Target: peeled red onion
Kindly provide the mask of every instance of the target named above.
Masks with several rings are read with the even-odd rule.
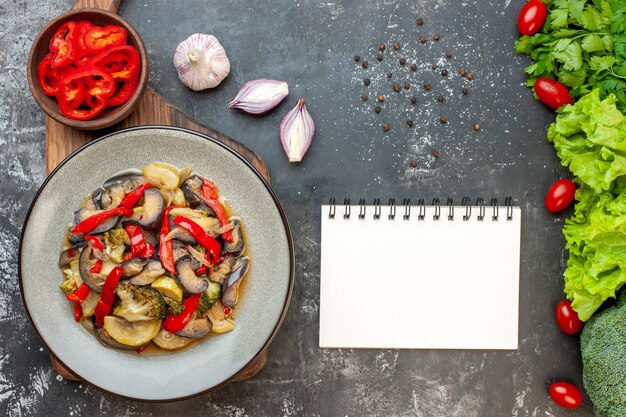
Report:
[[[232,109],[238,109],[251,114],[262,114],[267,112],[279,104],[289,93],[288,85],[286,82],[264,78],[260,78],[254,80],[248,81],[239,91],[235,97],[227,106]]]
[[[308,150],[312,142],[315,129],[315,125],[313,120],[305,105],[305,100],[301,97],[293,109],[286,114],[280,125],[280,138],[282,146],[290,162],[300,162]]]

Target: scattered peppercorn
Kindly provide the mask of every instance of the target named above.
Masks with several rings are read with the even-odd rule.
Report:
[[[399,50],[401,46],[400,47],[400,43],[396,42],[394,44],[393,42],[393,46],[392,44],[394,50]]]
[[[441,103],[444,102],[445,99],[444,96],[441,95],[437,97],[437,101]]]
[[[467,74],[467,78],[468,80],[472,80],[474,78],[474,74],[470,72],[470,73]]]
[[[374,111],[376,112],[374,113],[379,113],[381,112],[381,108],[379,106],[375,106]]]
[[[447,51],[445,55],[447,59],[448,57],[448,59],[452,58],[452,53],[449,51]]]
[[[424,24],[424,19],[422,18],[417,18],[416,20],[416,24],[420,26]]]
[[[416,104],[417,102],[417,98],[415,97],[411,97],[410,101],[411,101],[412,104]]]
[[[378,51],[384,52],[386,48],[386,45],[384,44],[380,44],[378,48],[380,50]]]
[[[404,84],[404,88],[408,90],[409,88],[410,90],[411,84],[409,82],[405,82]]]
[[[459,74],[461,77],[465,77],[466,75],[467,74],[465,69],[461,69],[459,70]]]
[[[396,83],[395,85],[394,83],[393,90],[397,93],[399,93],[401,91],[401,87],[400,84]]]
[[[477,123],[473,125],[475,126],[473,127],[475,131],[479,131],[481,128],[480,124]]]
[[[368,98],[368,94],[365,93],[361,95],[362,102],[363,101],[367,101],[369,97]]]
[[[462,95],[467,95],[469,92],[470,91],[466,88],[464,87],[461,89]]]
[[[383,95],[379,95],[377,98],[378,102],[383,102],[385,101],[385,97]]]
[[[413,159],[409,162],[409,166],[412,168],[416,168],[417,166],[417,161]]]
[[[427,39],[426,35],[420,35],[419,38],[420,43],[424,44],[425,42],[426,44]]]
[[[369,86],[371,82],[372,81],[368,78],[365,78],[363,81],[363,82],[365,86]]]
[[[438,68],[436,67],[438,67],[436,63],[433,63],[431,66],[431,68],[434,70]]]
[[[355,55],[354,57],[354,61],[356,62],[360,62],[361,58],[359,55]]]
[[[440,123],[442,124],[446,124],[447,122],[447,118],[445,116],[441,116],[440,119]]]
[[[441,154],[440,153],[440,152],[436,150],[432,152],[431,155],[435,158],[439,158]]]
[[[435,32],[435,34],[433,36],[433,40],[438,41],[440,39],[440,35],[439,32]]]
[[[414,62],[410,67],[412,71],[416,71],[417,70],[417,66]]]
[[[386,75],[386,77],[390,79],[391,77],[392,79],[392,72],[387,72]]]
[[[428,82],[424,82],[423,86],[424,90],[429,91],[431,88],[431,84],[427,81]]]
[[[369,62],[366,60],[365,59],[362,63],[362,67],[365,69],[367,69],[369,65]]]
[[[383,61],[383,55],[379,55],[381,54],[377,55],[376,59],[379,61]]]
[[[412,127],[413,125],[413,121],[409,119],[409,120],[406,121],[406,123],[408,127]]]
[[[400,66],[401,65],[405,65],[406,61],[407,60],[403,57],[399,59]]]
[[[447,77],[448,75],[448,71],[445,69],[444,68],[441,72],[441,74],[443,77]]]
[[[382,126],[384,131],[386,132],[390,130],[390,125],[388,123],[384,123]]]

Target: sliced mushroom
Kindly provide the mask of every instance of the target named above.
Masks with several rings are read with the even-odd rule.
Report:
[[[231,242],[224,241],[223,250],[225,253],[230,254],[234,256],[240,256],[244,249],[244,242],[242,234],[240,220],[236,218],[232,218],[228,220],[230,220],[233,224],[233,229],[231,229],[231,233],[233,238]]]
[[[150,229],[154,229],[161,225],[160,224],[164,209],[165,203],[163,196],[159,190],[151,188],[145,191],[144,194],[143,215],[139,221],[139,224],[144,227]]]
[[[106,279],[106,275],[99,273],[92,273],[91,269],[97,261],[96,259],[91,257],[93,250],[91,242],[89,242],[82,251],[79,258],[79,271],[81,278],[93,291],[100,292]]]
[[[76,247],[82,247],[84,246],[86,242],[85,243],[84,235],[75,234],[70,234],[68,238],[69,242]]]
[[[95,228],[88,233],[92,235],[102,233],[114,228],[119,220],[119,216],[113,216],[106,219]],[[75,224],[77,224],[89,217],[102,211],[99,210],[89,210],[86,208],[82,208],[74,213],[74,220]]]
[[[144,178],[141,174],[134,172],[127,172],[115,176],[109,179],[103,184],[103,188],[98,189],[92,193],[92,201],[96,208],[103,209],[110,209],[118,207],[125,195],[136,188],[136,187],[145,182]]]
[[[226,257],[223,261],[213,268],[209,276],[210,280],[221,284],[224,283],[233,270],[236,260],[236,258],[232,257]]]
[[[175,334],[178,336],[189,338],[199,338],[205,336],[210,333],[212,326],[211,321],[206,317],[195,317],[191,320],[190,320],[184,328]]]
[[[143,269],[149,261],[147,258],[142,258],[136,257],[138,258],[132,258],[123,264],[123,277],[130,277],[139,274]]]
[[[59,268],[63,268],[68,267],[71,261],[79,259],[80,253],[80,247],[73,247],[60,253],[58,264]]]
[[[163,275],[165,272],[160,261],[155,260],[151,260],[145,266],[140,273],[131,277],[129,281],[131,284],[141,286],[150,284],[155,281],[158,277]]]
[[[236,306],[238,298],[238,290],[243,278],[248,271],[249,261],[248,257],[239,257],[233,266],[233,270],[226,281],[222,285],[222,304],[233,309]]]
[[[145,242],[150,244],[151,245],[156,249],[159,244],[159,243],[154,233],[153,232],[148,230],[142,229],[141,231],[143,238]]]
[[[201,178],[197,175],[193,175],[185,180],[180,187],[184,194],[185,198],[191,207],[195,207],[203,203],[203,200],[201,194],[201,190],[203,182]]]
[[[192,259],[190,255],[186,254],[176,261],[175,265],[177,273],[177,278],[186,291],[193,294],[203,293],[208,287],[208,282],[205,280],[196,276],[192,264]]]

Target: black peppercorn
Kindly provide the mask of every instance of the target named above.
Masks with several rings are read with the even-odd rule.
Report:
[[[441,74],[443,77],[447,77],[448,75],[448,71],[445,69],[444,68],[441,72]]]
[[[417,70],[417,66],[414,62],[410,67],[412,71],[416,71]]]
[[[386,45],[384,44],[380,44],[378,48],[380,50],[378,51],[384,52],[386,48]]]
[[[423,18],[420,18],[416,19],[416,23],[419,27],[420,26],[424,24],[424,20]]]
[[[424,82],[423,85],[423,89],[427,91],[429,91],[431,88],[431,84],[428,82]]]
[[[386,77],[390,79],[391,77],[392,79],[392,72],[387,72],[386,75]]]
[[[369,65],[369,62],[366,60],[365,59],[362,63],[362,67],[365,69],[367,69]]]
[[[365,93],[361,95],[362,102],[363,101],[367,101],[368,99],[368,94]]]
[[[446,124],[447,122],[447,118],[445,116],[441,116],[440,119],[439,118],[441,124]]]
[[[415,97],[411,97],[410,101],[411,101],[412,104],[416,104],[417,102],[417,98]]]
[[[381,54],[377,55],[376,59],[379,61],[383,61],[383,55],[379,55]]]
[[[433,63],[431,66],[431,68],[434,70],[438,68],[436,67],[438,67],[436,63]]]
[[[411,84],[409,82],[405,82],[404,84],[404,88],[408,90],[409,88],[410,90]]]
[[[440,152],[436,150],[432,152],[431,155],[435,158],[439,158],[440,156]]]
[[[440,39],[440,35],[439,32],[435,32],[435,34],[433,36],[433,40],[438,41]]]
[[[474,74],[470,72],[470,73],[467,74],[467,78],[468,80],[472,80],[474,78]]]
[[[385,101],[385,97],[383,95],[379,95],[377,98],[378,102],[383,102]]]
[[[396,84],[398,83],[394,84],[393,89],[396,93],[399,93],[401,91],[401,87],[400,84]]]
[[[360,62],[361,58],[359,55],[355,55],[354,57],[354,61],[356,62]]]
[[[444,96],[441,95],[437,97],[437,101],[441,103],[444,102],[445,99]]]
[[[409,120],[406,121],[406,123],[408,127],[412,127],[413,125],[413,121],[409,119]]]
[[[371,82],[369,78],[365,78],[363,81],[363,85],[365,85],[366,87],[370,87],[369,86]]]
[[[427,40],[427,37],[424,35],[420,35],[419,38],[420,43],[424,44]]]
[[[417,161],[413,159],[409,162],[409,166],[412,168],[416,168],[417,166]]]
[[[381,112],[381,108],[379,106],[375,106],[374,111],[376,112],[374,113],[379,113]]]
[[[459,70],[459,74],[461,77],[465,77],[466,75],[467,74],[465,69],[461,69]]]
[[[452,58],[452,54],[449,50],[448,53],[447,51],[445,55],[448,59]]]
[[[383,130],[386,132],[390,130],[390,125],[388,123],[384,123],[382,126]]]
[[[399,50],[401,46],[400,43],[396,42],[394,44],[393,42],[393,46],[392,44],[394,50]]]
[[[406,61],[406,59],[404,58],[400,58],[399,61],[400,65],[405,65]]]
[[[467,95],[469,91],[468,90],[467,88],[463,87],[461,90],[461,91],[463,95]]]

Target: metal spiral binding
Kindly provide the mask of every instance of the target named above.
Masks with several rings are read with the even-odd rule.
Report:
[[[448,220],[450,221],[454,220],[454,212],[453,199],[449,197],[447,200],[448,210]]]
[[[359,201],[359,213],[358,218],[361,219],[361,220],[365,218],[366,212],[366,200],[363,198],[362,197]]]
[[[512,197],[508,196],[505,199],[506,213],[506,217],[507,221],[508,221],[512,220],[513,216],[513,210],[512,201]]]
[[[377,199],[374,199],[374,213],[373,218],[376,220],[380,219],[381,213],[381,202],[379,198],[375,198]]]
[[[470,219],[471,213],[471,199],[468,197],[464,197],[462,198],[462,202],[461,204],[465,206],[465,214],[463,215],[463,219],[464,221],[468,221]]]
[[[426,210],[425,206],[425,202],[423,198],[419,198],[421,199],[418,199],[419,212],[418,216],[418,220],[422,221],[425,217],[425,212]]]
[[[410,199],[406,198],[404,200],[403,198],[404,211],[403,220],[409,220],[410,218],[411,204]]]
[[[336,206],[335,205],[335,198],[330,198],[329,205],[329,216],[328,214],[329,219],[334,219],[335,217]]]
[[[396,212],[395,199],[391,198],[390,198],[388,202],[388,203],[390,210],[388,217],[389,220],[394,220],[395,218]]]
[[[498,211],[498,201],[496,198],[492,198],[491,201],[491,205],[493,209],[492,220],[493,221],[497,221],[498,219],[499,214]]]
[[[344,199],[344,213],[343,218],[345,219],[349,219],[350,217],[351,212],[350,199],[348,198],[346,199]]]
[[[433,220],[439,220],[441,211],[440,201],[438,198],[434,198],[432,201],[432,206],[434,206],[435,210],[433,216]]]
[[[480,221],[484,221],[485,211],[484,199],[479,197],[476,201],[476,204],[479,208],[479,213],[477,217],[477,220]]]

